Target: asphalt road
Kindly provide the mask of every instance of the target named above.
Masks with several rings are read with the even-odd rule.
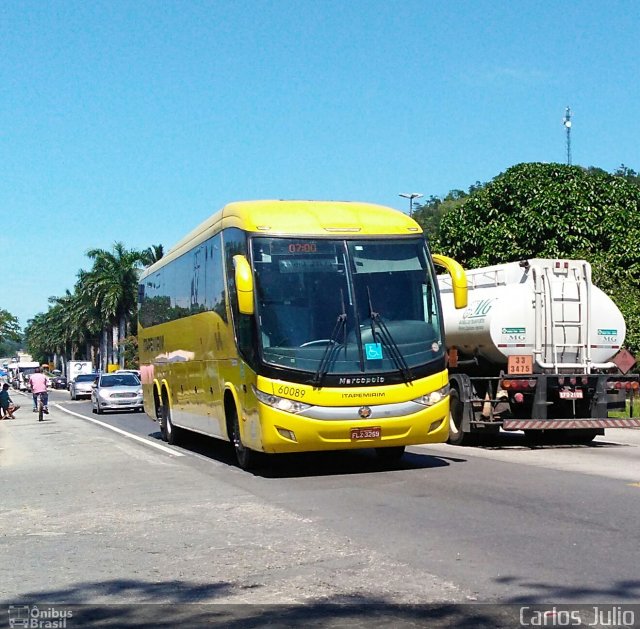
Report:
[[[0,580],[0,600],[103,604],[149,601],[156,603],[248,603],[286,606],[360,603],[383,619],[400,603],[407,626],[422,626],[419,615],[410,615],[411,605],[432,604],[447,622],[458,613],[451,603],[565,604],[572,605],[640,603],[637,523],[640,517],[640,431],[612,430],[592,446],[528,448],[520,435],[506,435],[483,448],[458,448],[445,445],[412,447],[396,470],[384,470],[370,452],[279,457],[270,468],[251,475],[235,467],[230,445],[195,436],[179,449],[160,442],[157,424],[143,414],[92,415],[89,402],[70,401],[67,392],[51,392],[51,417],[40,426],[24,406],[15,422],[0,422],[0,554],[5,575]],[[496,614],[485,625],[480,618],[468,626],[499,626]],[[347,623],[345,615],[331,619]],[[317,626],[330,626],[327,617]],[[349,620],[357,625],[362,615]]]

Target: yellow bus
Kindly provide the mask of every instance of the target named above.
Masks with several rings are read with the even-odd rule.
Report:
[[[398,461],[407,445],[447,441],[449,425],[449,389],[440,301],[433,261],[446,268],[452,277],[456,307],[466,306],[466,279],[462,268],[450,258],[430,255],[422,229],[413,219],[394,209],[366,203],[298,201],[256,201],[231,203],[202,223],[142,274],[139,286],[139,352],[145,411],[159,422],[164,439],[176,444],[186,430],[232,442],[240,466],[246,470],[265,462],[265,454],[364,448],[373,448],[385,462]]]

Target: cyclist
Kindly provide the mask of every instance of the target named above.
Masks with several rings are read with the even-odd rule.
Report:
[[[49,414],[48,406],[47,379],[40,367],[37,367],[29,379],[31,389],[33,397],[33,412],[37,412],[38,399],[38,395],[42,394],[44,408],[43,411],[45,414]]]

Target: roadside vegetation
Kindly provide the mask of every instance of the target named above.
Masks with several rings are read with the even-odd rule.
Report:
[[[120,242],[114,244],[111,250],[93,249],[86,252],[92,263],[90,270],[79,270],[73,292],[68,291],[62,296],[49,298],[50,306],[47,312],[38,314],[28,321],[24,334],[24,343],[34,359],[43,362],[52,362],[58,367],[63,360],[89,359],[104,370],[108,364],[117,364],[121,367],[137,367],[137,344],[135,340],[137,313],[137,291],[139,274],[143,268],[160,259],[164,253],[161,245],[155,245],[143,251],[129,250]]]
[[[415,210],[414,217],[424,228],[430,239],[432,251],[451,256],[468,269],[536,257],[584,259],[592,264],[594,282],[612,297],[624,315],[627,327],[626,347],[640,360],[640,174],[622,164],[613,174],[594,167],[587,168],[560,164],[524,163],[513,166],[487,183],[477,182],[466,191],[454,189],[443,198],[432,196]],[[109,363],[136,367],[137,282],[140,270],[163,256],[162,245],[154,245],[143,251],[127,250],[122,243],[115,243],[111,250],[96,249],[86,252],[93,265],[88,271],[79,271],[74,289],[58,297],[51,297],[49,310],[28,321],[23,340],[29,352],[39,361],[58,362],[62,357],[70,359],[90,359],[103,368]],[[15,318],[8,312],[0,310],[0,353],[10,355],[21,339]]]
[[[0,308],[0,356],[5,357],[13,355],[20,347],[21,337],[18,319],[6,310]]]
[[[531,258],[555,258],[584,259],[591,263],[594,283],[611,297],[623,313],[627,327],[626,347],[638,357],[640,349],[640,181],[637,172],[623,165],[611,175],[600,169],[556,164],[528,163],[513,166],[486,184],[477,183],[469,192],[453,191],[443,199],[433,197],[417,209],[415,216],[430,236],[432,250],[453,257],[468,269]]]

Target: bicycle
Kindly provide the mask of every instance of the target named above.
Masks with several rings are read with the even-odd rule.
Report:
[[[37,405],[38,417],[38,421],[43,421],[44,409],[45,408],[44,401],[44,394],[45,393],[41,392],[37,394]]]

